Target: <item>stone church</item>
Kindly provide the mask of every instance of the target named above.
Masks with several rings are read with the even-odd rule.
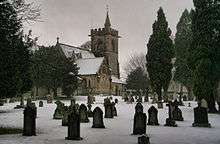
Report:
[[[79,86],[75,94],[76,95],[96,94],[117,95],[121,95],[125,90],[125,84],[120,78],[120,72],[118,58],[118,41],[120,37],[117,30],[111,28],[111,24],[108,11],[105,19],[104,28],[92,29],[90,34],[91,40],[78,47],[73,46],[59,42],[59,38],[57,38],[56,48],[60,49],[67,58],[73,58],[79,68]],[[38,91],[38,95],[41,96],[45,95],[45,91],[43,89],[40,91]],[[62,95],[62,91],[59,87],[58,95]],[[36,96],[36,92],[35,93]]]

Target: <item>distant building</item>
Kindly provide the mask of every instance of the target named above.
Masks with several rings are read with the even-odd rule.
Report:
[[[65,44],[59,42],[59,38],[57,39],[57,43],[55,47],[61,50],[66,57],[74,59],[76,63],[79,68],[80,85],[76,91],[76,95],[85,95],[89,93],[96,94],[121,95],[124,91],[124,82],[120,78],[120,74],[118,58],[118,41],[119,37],[118,35],[118,31],[111,28],[111,25],[108,12],[105,21],[104,28],[95,29],[91,29],[90,38],[91,36],[91,41],[85,43],[79,47],[77,47]],[[42,91],[41,94],[46,95]],[[62,92],[57,93],[61,95]],[[60,88],[59,91],[62,91]]]

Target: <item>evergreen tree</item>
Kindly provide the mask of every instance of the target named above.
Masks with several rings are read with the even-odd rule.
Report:
[[[187,89],[189,93],[187,94],[191,95],[188,97],[192,97],[192,73],[187,63],[187,59],[189,55],[190,44],[192,40],[192,36],[191,25],[192,23],[191,16],[187,9],[183,12],[183,13],[178,24],[177,25],[177,32],[175,36],[175,49],[176,55],[175,68],[176,70],[174,76],[174,81],[175,81],[185,86]]]
[[[51,88],[54,94],[54,97],[57,97],[57,88],[62,87],[63,87],[65,91],[64,93],[68,96],[70,96],[77,87],[77,79],[78,69],[76,64],[68,59],[66,57],[61,50],[53,46],[51,47],[42,47],[37,51],[34,53],[32,70],[33,72],[32,76],[34,84],[37,88],[42,86],[48,89],[49,91]]]
[[[152,88],[157,93],[159,102],[160,101],[162,101],[162,89],[164,90],[165,94],[166,94],[172,75],[171,71],[173,66],[171,61],[174,56],[174,48],[173,43],[170,37],[171,35],[171,31],[168,27],[168,22],[166,21],[166,17],[161,7],[158,11],[158,14],[157,19],[153,25],[153,33],[150,37],[149,41],[147,45],[148,51],[146,56],[147,64],[147,69],[149,76]]]
[[[194,79],[193,80],[194,82],[193,91],[196,97],[200,100],[204,98],[208,103],[209,112],[216,112],[215,103],[214,93],[216,86],[219,81],[220,64],[219,57],[219,44],[220,34],[219,36],[220,27],[219,18],[220,20],[219,0],[194,0],[195,11],[193,11],[192,22],[192,31],[193,35],[190,52],[190,56],[188,60],[189,65],[193,72]]]
[[[21,21],[17,18],[17,14],[14,8],[10,3],[9,1],[5,0],[1,0],[0,3],[0,58],[0,95],[3,97],[12,97],[16,95],[20,95],[30,89],[31,85],[31,83],[29,75],[29,69],[28,71],[30,64],[29,57],[29,53],[27,48],[28,46],[23,40],[22,31],[21,33],[22,26]]]
[[[145,74],[143,69],[140,67],[136,68],[135,70],[131,71],[127,78],[126,83],[126,88],[129,89],[134,90],[138,93],[140,93],[140,90],[142,90],[144,94],[145,92],[147,95],[149,88],[149,81],[147,77],[147,74]]]

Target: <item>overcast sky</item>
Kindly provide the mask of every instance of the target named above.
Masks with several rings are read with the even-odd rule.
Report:
[[[41,5],[41,20],[44,22],[38,22],[34,24],[29,25],[27,29],[32,29],[34,36],[39,36],[38,45],[54,45],[56,42],[56,37],[60,37],[60,42],[63,43],[69,44],[74,46],[78,46],[87,41],[90,40],[89,33],[91,28],[96,28],[103,27],[106,15],[106,5],[109,4],[109,14],[111,22],[113,28],[118,30],[121,37],[123,37],[119,41],[119,61],[121,69],[128,59],[130,55],[132,55],[135,53],[146,53],[147,51],[146,45],[150,36],[152,32],[152,23],[156,20],[157,12],[160,6],[164,9],[165,14],[173,35],[175,35],[176,29],[176,25],[182,13],[186,8],[190,10],[193,6],[193,0],[40,0],[34,1]]]

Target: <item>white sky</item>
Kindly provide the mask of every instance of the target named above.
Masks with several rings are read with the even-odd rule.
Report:
[[[123,37],[119,41],[119,61],[121,70],[126,61],[128,60],[129,56],[135,53],[146,53],[147,51],[146,45],[151,34],[152,30],[152,25],[155,20],[157,15],[157,11],[161,5],[162,9],[163,8],[168,21],[170,27],[174,36],[176,29],[176,25],[182,13],[186,8],[190,10],[193,6],[193,0],[38,0],[34,2],[41,5],[41,20],[44,22],[39,22],[29,25],[27,29],[32,29],[34,36],[39,36],[38,45],[54,45],[56,42],[56,37],[60,37],[60,42],[76,46],[78,46],[87,41],[91,39],[88,37],[91,28],[96,28],[103,27],[106,15],[106,5],[109,4],[109,14],[112,26],[114,28],[118,30],[121,37]]]

